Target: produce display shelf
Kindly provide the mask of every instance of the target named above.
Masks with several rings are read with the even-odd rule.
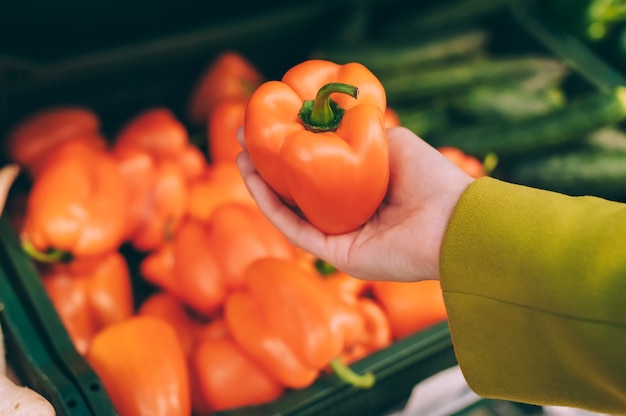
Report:
[[[132,114],[151,105],[166,105],[181,115],[192,82],[204,65],[217,51],[229,48],[243,50],[270,77],[277,76],[287,67],[305,58],[316,40],[309,30],[328,16],[331,7],[326,2],[289,5],[266,15],[213,24],[209,27],[146,40],[133,44],[56,60],[36,61],[30,57],[0,56],[0,79],[8,86],[0,92],[0,133],[32,110],[51,104],[70,103],[90,106],[106,120],[105,130],[114,131]],[[0,220],[0,318],[5,334],[9,359],[19,378],[53,403],[59,416],[89,415],[112,416],[116,413],[97,376],[73,346],[43,287],[35,268],[21,248],[7,217]],[[345,384],[332,374],[323,375],[310,388],[290,391],[271,403],[219,412],[218,416],[240,416],[281,415],[285,416],[336,415],[380,416],[403,405],[416,384],[434,374],[457,364],[448,327],[444,322],[395,342],[390,346],[353,364],[356,372],[373,372],[378,382],[371,389],[358,389]],[[566,61],[578,73],[585,88],[607,88],[625,84],[623,77],[582,45],[553,27],[537,13],[532,4],[518,3],[507,9],[507,23],[514,22],[507,31]],[[285,41],[281,48],[260,49],[261,45]],[[468,410],[465,414],[481,414]]]

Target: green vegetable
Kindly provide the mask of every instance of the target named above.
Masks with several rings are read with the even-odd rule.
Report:
[[[424,137],[431,134],[443,132],[453,124],[445,106],[441,104],[434,104],[427,106],[399,107],[395,109],[397,115],[400,120],[401,125],[409,129],[419,136]]]
[[[606,198],[623,200],[626,196],[626,151],[588,150],[573,150],[534,157],[528,160],[521,160],[511,167],[506,179],[521,184],[559,192],[571,195],[592,195]]]
[[[516,155],[548,149],[582,140],[592,131],[618,123],[626,118],[626,87],[618,87],[610,91],[598,91],[574,98],[564,107],[553,112],[541,116],[523,119],[517,122],[488,124],[447,130],[444,134],[429,138],[430,142],[437,146],[444,145],[456,146],[470,154],[478,156],[483,156],[489,153],[496,153],[499,157]]]
[[[487,32],[483,29],[471,29],[439,36],[416,40],[370,41],[362,41],[356,44],[336,45],[320,49],[312,54],[312,58],[325,59],[342,64],[350,62],[358,62],[363,64],[379,76],[389,72],[405,71],[409,69],[446,61],[457,58],[464,58],[470,56],[474,56],[483,52],[488,39]]]
[[[390,103],[428,98],[449,94],[456,94],[480,85],[488,85],[501,84],[505,82],[514,82],[523,87],[536,90],[542,88],[559,84],[567,72],[566,66],[561,62],[555,59],[536,56],[516,56],[512,57],[491,58],[477,61],[456,63],[434,68],[428,68],[381,78]]]
[[[462,24],[478,19],[504,8],[514,3],[524,1],[522,0],[456,0],[454,1],[425,3],[429,6],[419,8],[387,25],[383,30],[387,33],[392,33],[396,34],[409,31],[425,32]]]
[[[451,107],[455,114],[461,117],[479,122],[491,123],[495,121],[517,121],[546,114],[562,107],[566,104],[565,93],[558,87],[542,88],[537,90],[521,88],[510,86],[483,86],[472,89],[466,93],[452,100]]]

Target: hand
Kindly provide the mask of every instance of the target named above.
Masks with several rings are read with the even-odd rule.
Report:
[[[368,222],[356,231],[340,235],[327,235],[317,229],[282,202],[257,173],[246,150],[241,130],[238,138],[245,150],[238,155],[237,163],[247,186],[260,209],[275,226],[294,244],[331,264],[337,268],[355,277],[373,280],[414,281],[439,278],[439,258],[441,245],[449,219],[462,193],[474,179],[466,174],[435,149],[404,127],[395,127],[387,131],[390,162],[390,182],[387,196],[377,211]]]

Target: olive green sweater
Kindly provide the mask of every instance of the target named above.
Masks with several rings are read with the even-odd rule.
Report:
[[[443,244],[441,256],[441,283],[448,312],[451,335],[459,365],[470,387],[481,396],[538,404],[578,407],[599,412],[626,414],[626,205],[593,197],[573,197],[511,184],[491,178],[481,178],[469,186],[462,196],[452,216]]]

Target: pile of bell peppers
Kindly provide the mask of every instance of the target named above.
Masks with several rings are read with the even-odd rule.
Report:
[[[273,401],[289,390],[309,387],[321,374],[332,373],[361,389],[373,386],[374,374],[354,374],[348,365],[398,340],[447,318],[438,282],[402,283],[358,280],[293,246],[257,209],[234,162],[241,149],[235,134],[245,125],[247,145],[261,173],[285,201],[296,205],[310,220],[331,232],[344,232],[368,220],[386,193],[388,175],[386,128],[399,123],[392,109],[386,107],[384,89],[366,68],[358,64],[342,66],[323,61],[307,61],[289,70],[282,81],[265,81],[256,67],[236,51],[225,51],[210,62],[191,94],[186,116],[178,116],[165,107],[149,108],[131,116],[113,137],[104,137],[98,115],[84,106],[46,108],[21,120],[7,136],[8,156],[23,167],[30,185],[15,223],[24,248],[40,271],[42,282],[75,346],[97,372],[120,415],[208,415],[217,411]],[[191,141],[187,126],[198,126],[206,132],[206,152]],[[313,111],[304,117],[318,126],[310,130],[300,119],[303,107]],[[136,294],[137,280],[151,290]],[[136,276],[131,270],[131,262],[138,263]],[[329,131],[322,124],[336,123]],[[275,150],[285,148],[286,155]]]

